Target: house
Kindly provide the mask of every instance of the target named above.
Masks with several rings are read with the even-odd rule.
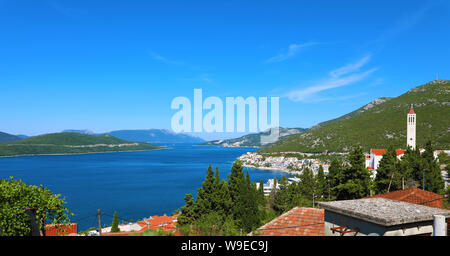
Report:
[[[76,236],[78,231],[78,227],[77,223],[70,223],[66,224],[49,224],[45,225],[45,236]]]
[[[161,216],[152,216],[147,219],[142,220],[135,223],[125,224],[119,225],[120,232],[110,232],[111,227],[109,227],[102,229],[102,236],[121,236],[138,235],[142,233],[147,230],[161,230],[165,233],[170,233],[176,231],[177,221],[178,215],[170,216],[165,215]]]
[[[302,207],[296,207],[278,217],[259,228],[255,231],[250,234],[256,236],[324,236],[324,210],[322,209]]]
[[[388,193],[380,194],[375,195],[367,198],[382,198],[400,201],[432,207],[439,208],[443,209],[443,203],[446,198],[438,194],[428,191],[413,187],[405,189],[394,191]]]
[[[324,209],[324,236],[401,236],[424,235],[433,235],[433,223],[435,215],[443,216],[448,220],[450,217],[450,211],[443,209],[400,201],[383,198],[362,198],[364,199],[333,201],[331,202],[318,202],[319,208]]]
[[[388,150],[384,149],[371,149],[367,160],[367,155],[366,158],[366,168],[368,168],[375,171],[376,173],[376,169],[379,167],[379,163],[382,158],[384,153]],[[403,155],[404,155],[405,151],[406,150],[398,149],[396,151],[397,158],[400,160]]]

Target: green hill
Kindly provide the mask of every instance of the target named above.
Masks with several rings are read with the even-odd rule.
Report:
[[[266,136],[270,135],[270,130],[263,132],[245,135],[238,138],[211,141],[200,144],[206,146],[214,146],[235,147],[262,147],[261,140],[262,135]],[[280,139],[286,138],[293,135],[306,131],[308,129],[300,128],[287,128],[279,127]]]
[[[56,133],[37,136],[17,141],[11,142],[0,143],[0,156],[26,155],[49,154],[61,154],[84,153],[109,152],[127,151],[148,150],[156,149],[160,147],[151,144],[131,142],[119,139],[110,135],[98,135],[98,136],[76,133],[68,132],[66,133]]]
[[[414,88],[400,96],[395,98],[382,98],[375,100],[359,109],[333,120],[323,122],[303,133],[292,136],[261,149],[262,152],[323,152],[327,150],[334,152],[346,152],[354,145],[359,144],[368,152],[371,148],[386,148],[390,145],[400,148],[406,148],[406,117],[412,103],[417,117],[417,126],[416,136],[417,146],[423,146],[427,140],[431,139],[436,149],[450,149],[450,80],[439,80]]]

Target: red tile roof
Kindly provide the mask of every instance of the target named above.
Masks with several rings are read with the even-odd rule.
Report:
[[[278,217],[256,230],[252,235],[265,236],[324,236],[324,210],[322,209],[301,207],[295,207],[282,215]]]
[[[423,205],[431,207],[439,208],[443,208],[444,197],[438,194],[428,191],[417,188],[407,188],[407,189],[390,192],[388,193],[380,194],[367,198],[384,198],[411,203]]]
[[[415,113],[412,107],[411,108],[408,114],[415,114]]]
[[[371,149],[371,153],[372,153],[378,156],[381,156],[388,150],[384,149]],[[396,151],[396,155],[399,156],[404,154],[405,152],[405,150],[397,149]]]
[[[176,224],[178,215],[171,216],[167,216],[166,215],[162,216],[153,216],[148,219],[143,221],[139,221],[138,224],[142,227],[141,231],[148,229],[156,230],[161,229],[168,232],[172,231],[176,229]]]
[[[77,234],[77,223],[72,223],[68,224],[47,224],[45,227],[45,236],[69,236],[73,234]]]

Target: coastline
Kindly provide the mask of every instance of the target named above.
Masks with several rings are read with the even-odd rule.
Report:
[[[276,171],[283,172],[291,174],[296,174],[299,172],[297,171],[293,171],[286,169],[279,168],[273,167],[258,167],[250,165],[248,165],[244,164],[243,167],[255,169],[262,170]]]
[[[55,156],[72,155],[76,155],[95,154],[111,153],[128,152],[134,152],[149,151],[165,149],[171,149],[171,147],[160,147],[160,148],[141,150],[133,150],[117,151],[113,151],[97,152],[93,152],[73,153],[62,153],[42,154],[24,154],[16,155],[4,156],[0,156],[0,158],[16,157],[31,156]]]
[[[213,146],[227,148],[259,148],[261,147],[255,146],[230,146],[214,145],[208,145],[196,144],[192,146]]]

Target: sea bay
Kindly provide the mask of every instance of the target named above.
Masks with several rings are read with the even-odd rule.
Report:
[[[38,185],[42,184],[56,194],[60,194],[67,202],[67,206],[75,215],[71,217],[71,221],[78,223],[80,231],[99,225],[96,215],[98,209],[105,213],[102,217],[102,224],[110,225],[112,221],[111,215],[117,210],[120,220],[136,220],[155,215],[169,215],[184,204],[184,195],[190,193],[195,195],[206,175],[206,169],[210,163],[214,170],[218,166],[221,179],[226,179],[235,159],[244,153],[257,150],[256,148],[230,148],[210,146],[178,145],[171,145],[171,148],[158,150],[129,152],[105,153],[66,155],[49,155],[10,157],[0,158],[0,178],[7,178],[12,176],[16,179],[22,179],[26,184]],[[274,177],[278,179],[287,173],[273,171],[252,169],[247,169],[253,182],[266,181]]]

